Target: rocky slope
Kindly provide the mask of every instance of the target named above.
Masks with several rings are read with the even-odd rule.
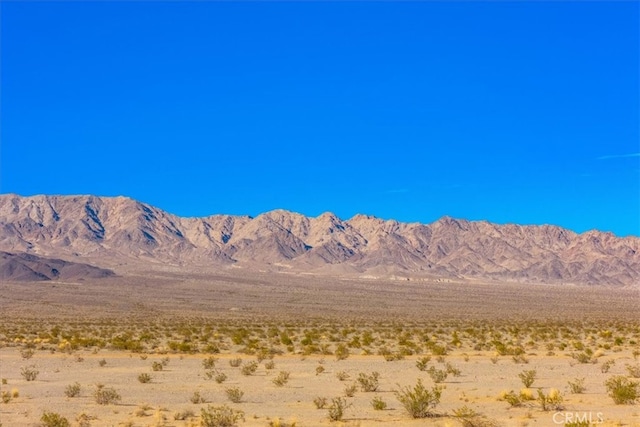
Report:
[[[90,196],[34,196],[0,195],[0,249],[9,252],[24,252],[49,256],[134,258],[186,265],[239,264],[249,268],[268,266],[291,270],[364,274],[470,278],[487,278],[538,283],[566,283],[640,286],[640,237],[619,238],[609,233],[592,231],[580,234],[555,226],[498,225],[483,221],[473,222],[445,217],[431,224],[405,223],[362,215],[344,221],[329,212],[313,218],[282,210],[267,212],[256,217],[219,215],[202,218],[180,218],[149,205],[123,197],[109,198]]]

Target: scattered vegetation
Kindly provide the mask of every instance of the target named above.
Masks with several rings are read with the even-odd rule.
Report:
[[[420,378],[414,387],[407,386],[398,390],[394,391],[396,397],[408,413],[412,418],[425,418],[433,415],[433,411],[438,404],[439,404],[442,392],[442,388],[436,386],[429,390],[424,386]]]

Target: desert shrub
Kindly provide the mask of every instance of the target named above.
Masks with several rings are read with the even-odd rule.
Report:
[[[95,400],[97,404],[102,405],[114,404],[122,399],[119,394],[114,388],[110,387],[105,387],[99,384],[93,394]]]
[[[32,358],[35,353],[33,349],[27,348],[29,349],[24,349],[20,350],[21,357],[24,359],[28,359]]]
[[[186,410],[178,411],[174,412],[173,417],[174,420],[178,420],[182,421],[186,420],[190,418],[194,418],[195,414],[193,410],[189,409],[184,409]]]
[[[12,396],[10,392],[6,391],[2,391],[0,394],[0,397],[3,403],[8,404],[12,400]]]
[[[623,376],[613,376],[606,381],[605,383],[609,396],[613,399],[615,404],[632,404],[640,398],[640,383],[631,380]]]
[[[201,427],[235,427],[239,421],[244,421],[244,412],[230,408],[226,405],[215,407],[210,405],[206,408],[201,408]]]
[[[241,368],[241,373],[246,376],[248,376],[252,375],[256,372],[258,367],[258,363],[254,361],[252,361],[244,364]]]
[[[420,378],[417,383],[413,388],[407,386],[398,390],[394,391],[396,397],[408,413],[413,418],[425,418],[433,415],[432,410],[439,404],[442,391],[442,388],[435,386],[431,390],[427,390],[424,386]]]
[[[377,390],[379,386],[379,372],[373,372],[370,374],[360,373],[357,380],[360,385],[362,391],[367,392],[373,392]]]
[[[243,395],[244,397],[244,393],[240,388],[236,387],[226,388],[225,393],[226,395],[229,400],[234,403],[240,403],[242,400]]]
[[[542,410],[545,411],[553,410],[558,411],[563,409],[562,403],[563,399],[559,390],[555,389],[550,389],[548,394],[546,396],[542,390],[538,389],[538,401],[540,404]]]
[[[77,382],[73,383],[75,384],[71,384],[66,387],[64,392],[67,397],[71,398],[79,396],[81,391],[81,385]]]
[[[150,374],[146,373],[140,373],[137,378],[139,382],[144,384],[149,383],[151,382],[152,378],[152,377]]]
[[[197,404],[206,403],[206,399],[202,396],[201,395],[199,391],[195,391],[190,398],[190,400],[193,404]]]
[[[357,390],[357,388],[356,384],[352,384],[345,387],[345,395],[348,397],[353,397],[355,394]]]
[[[387,403],[379,397],[377,396],[372,399],[371,403],[374,410],[385,410],[387,407]]]
[[[313,401],[317,409],[323,409],[326,407],[327,403],[327,398],[323,397],[315,397]]]
[[[95,416],[91,416],[83,412],[76,416],[76,420],[78,424],[78,427],[90,427],[91,424],[91,420],[93,420],[97,418]]]
[[[528,364],[529,361],[524,354],[515,354],[517,355],[513,355],[512,358],[513,362],[517,364]]]
[[[503,400],[507,402],[512,407],[518,407],[522,405],[523,401],[522,397],[511,390],[510,392],[504,394],[501,398]]]
[[[34,381],[37,377],[39,373],[39,371],[37,370],[35,365],[29,365],[31,366],[23,367],[21,369],[21,374],[23,378],[27,381]]]
[[[455,367],[450,363],[447,362],[445,366],[446,370],[447,373],[453,375],[454,377],[458,377],[461,376],[461,370]]]
[[[336,358],[336,360],[343,360],[348,358],[350,354],[348,347],[343,344],[339,344],[336,348],[334,352],[334,354]]]
[[[626,368],[629,374],[632,378],[640,378],[640,365],[638,364],[634,365],[626,365]]]
[[[345,398],[341,397],[337,397],[332,399],[331,405],[328,408],[328,416],[330,421],[340,421],[343,419],[345,410],[352,405],[347,402]]]
[[[266,370],[273,370],[275,367],[275,363],[273,360],[269,360],[263,364]]]
[[[575,378],[575,380],[573,381],[568,381],[568,387],[570,392],[574,394],[582,394],[587,389],[584,385],[585,378]]]
[[[615,360],[609,360],[607,361],[602,363],[601,368],[601,372],[604,373],[608,373],[611,367],[615,364]]]
[[[453,416],[460,421],[463,427],[496,427],[499,425],[494,420],[488,419],[476,411],[466,406],[453,410]]]
[[[290,372],[286,371],[280,371],[277,377],[272,380],[272,381],[276,386],[281,387],[285,385],[288,381],[290,376]]]
[[[349,378],[350,378],[350,376],[347,372],[343,371],[340,371],[336,373],[336,376],[339,381],[344,381]]]
[[[223,372],[217,372],[214,377],[214,380],[219,384],[223,383],[227,379],[227,375]]]
[[[592,363],[596,363],[597,359],[593,358],[592,355],[586,352],[581,352],[579,353],[573,353],[572,352],[571,357],[579,363],[583,364]]]
[[[429,356],[419,358],[416,362],[416,367],[421,371],[426,371],[428,366],[429,361],[430,363],[431,357]]]
[[[242,363],[242,359],[238,357],[239,358],[234,358],[229,360],[229,365],[232,367],[239,367]]]
[[[527,388],[523,388],[520,392],[520,396],[521,400],[525,401],[534,400],[535,398],[531,389]]]
[[[433,366],[427,370],[427,371],[432,380],[437,384],[443,382],[447,377],[448,376],[447,371],[438,369]]]
[[[164,367],[163,363],[155,361],[153,362],[152,363],[152,370],[155,371],[162,371]]]
[[[211,356],[207,358],[205,358],[202,362],[202,366],[203,364],[204,369],[209,370],[214,369],[217,361],[217,358]]]
[[[533,384],[535,380],[537,375],[537,371],[535,370],[525,370],[518,374],[518,376],[521,380],[523,384],[526,388],[528,388]]]
[[[57,413],[45,411],[42,415],[40,419],[43,427],[71,427],[71,425],[67,418],[64,417]]]

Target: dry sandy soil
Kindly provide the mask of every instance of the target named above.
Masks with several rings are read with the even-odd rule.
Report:
[[[327,408],[317,409],[313,399],[344,397],[346,387],[355,384],[358,391],[346,398],[345,425],[376,426],[463,425],[454,413],[464,405],[482,415],[486,426],[562,426],[569,416],[591,416],[595,426],[640,426],[640,405],[615,405],[603,383],[613,375],[631,376],[628,367],[640,364],[640,326],[637,289],[623,289],[488,283],[456,283],[341,279],[279,274],[240,274],[231,270],[193,274],[157,269],[83,283],[1,283],[0,376],[3,380],[2,391],[14,396],[0,406],[1,426],[37,426],[44,411],[56,412],[78,426],[77,415],[87,414],[90,426],[200,426],[200,408],[225,405],[245,413],[239,425],[266,426],[278,419],[299,426],[340,425],[329,421]],[[436,386],[429,372],[419,370],[415,363],[425,355],[431,358],[427,366],[439,370],[454,369],[441,384],[442,396],[429,419],[412,420],[393,392],[422,380],[429,391]],[[499,396],[512,389],[518,396],[524,387],[518,373],[535,369],[537,376],[527,395],[558,389],[563,397],[562,408],[543,411],[538,400],[525,401],[515,408]],[[93,395],[98,384],[114,388],[122,398],[116,404],[98,405]],[[379,372],[379,386],[375,392],[362,392],[357,375]],[[203,360],[214,354],[216,372],[228,376],[222,384],[207,378]],[[245,393],[240,403],[231,403],[224,391],[237,386]],[[584,377],[584,393],[570,393],[567,382]],[[33,365],[39,373],[34,381],[26,381],[20,370]],[[279,388],[273,381],[282,370],[290,373],[289,381]],[[64,389],[77,382],[81,389],[79,397],[67,397]],[[257,370],[251,375],[242,375],[241,366],[258,361]],[[349,357],[339,361],[334,354],[339,345],[348,348]],[[388,404],[386,410],[374,410],[371,401],[376,396]],[[191,403],[194,392],[199,392],[207,403]],[[190,410],[195,416],[175,420],[177,413]],[[149,384],[137,380],[142,372],[152,375]],[[239,357],[244,365],[233,368],[228,361]],[[350,377],[342,381],[335,375],[343,370]],[[153,371],[152,365],[164,361],[163,370]],[[122,344],[123,340],[140,344],[139,348]],[[615,361],[605,373],[603,363]],[[590,360],[579,364],[580,354]]]

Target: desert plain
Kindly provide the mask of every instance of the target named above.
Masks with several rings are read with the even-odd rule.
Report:
[[[640,426],[640,408],[636,399],[617,404],[606,384],[612,377],[633,383],[640,374],[640,326],[637,288],[506,283],[483,281],[450,281],[336,277],[230,268],[194,272],[159,264],[139,264],[115,277],[72,282],[1,282],[0,371],[2,398],[0,418],[3,427],[53,425],[94,426],[194,426],[205,425],[288,426],[555,426]],[[424,400],[413,407],[415,419],[403,404],[422,391]]]

